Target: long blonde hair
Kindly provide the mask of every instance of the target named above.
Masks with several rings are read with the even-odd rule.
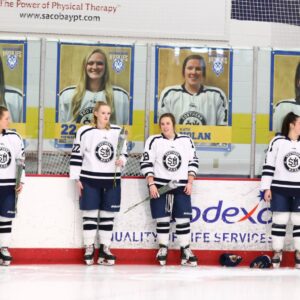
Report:
[[[106,103],[102,101],[99,101],[98,103],[97,101],[93,110],[93,125],[97,126],[97,118],[95,114],[95,112],[99,110],[102,106],[106,106],[110,108],[111,110],[111,107]],[[109,121],[105,127],[105,129],[109,130],[110,128],[110,123]]]
[[[89,53],[88,53],[82,62],[81,75],[78,83],[75,89],[74,95],[72,99],[72,109],[73,121],[76,122],[79,112],[82,100],[88,87],[88,81],[89,79],[86,73],[86,69],[87,63],[90,58],[93,54],[98,53],[102,55],[104,59],[105,68],[103,77],[101,79],[101,87],[103,87],[107,104],[110,106],[112,114],[112,118],[115,118],[114,114],[115,108],[114,110],[113,95],[113,90],[110,78],[109,70],[108,65],[108,61],[106,55],[100,48],[96,48]]]
[[[0,104],[1,106],[5,106],[6,108],[5,95],[5,86],[4,73],[2,59],[0,55]]]

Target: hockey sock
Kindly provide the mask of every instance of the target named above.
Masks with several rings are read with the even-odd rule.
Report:
[[[101,244],[103,244],[109,247],[111,243],[113,228],[114,222],[115,212],[104,211],[100,211],[99,233],[100,243]]]
[[[164,244],[162,245],[168,246],[169,242],[170,221],[170,217],[168,216],[169,217],[158,218],[156,219],[157,223],[156,225],[157,239],[159,244]]]
[[[282,250],[284,246],[284,241],[286,233],[286,226],[288,222],[290,214],[289,212],[273,212],[273,216],[272,219],[273,221],[272,226],[272,230],[271,235],[272,233],[272,246],[274,251],[282,251]]]
[[[291,219],[293,226],[293,237],[295,250],[300,251],[300,212],[292,212],[291,215]]]
[[[98,210],[92,210],[88,211],[83,211],[83,235],[84,245],[89,246],[87,245],[91,245],[95,243],[95,240],[97,228],[97,224]]]
[[[0,247],[8,247],[10,246],[12,227],[12,220],[13,219],[0,216]]]
[[[184,247],[190,244],[190,219],[188,218],[176,218],[176,233],[179,243],[180,247]]]

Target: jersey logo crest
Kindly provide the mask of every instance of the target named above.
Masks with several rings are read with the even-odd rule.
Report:
[[[76,119],[76,123],[87,124],[85,125],[90,124],[93,117],[93,107],[88,107],[81,110],[80,111]]]
[[[207,125],[207,121],[205,117],[200,113],[196,111],[188,111],[180,116],[179,123],[179,124],[192,125]]]
[[[9,149],[5,147],[0,147],[0,168],[2,169],[6,168],[10,165],[11,161],[11,153]]]
[[[290,172],[296,172],[300,171],[300,154],[297,152],[289,152],[289,153],[285,155],[284,160],[284,165],[286,169]]]
[[[163,164],[164,166],[168,171],[175,172],[180,168],[182,160],[180,153],[176,152],[178,151],[171,150],[171,151],[166,152],[163,157]]]
[[[114,153],[114,149],[111,143],[106,141],[101,141],[96,147],[95,152],[96,156],[100,161],[105,163],[109,162],[113,159]]]

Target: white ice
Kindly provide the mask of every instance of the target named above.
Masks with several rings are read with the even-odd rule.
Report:
[[[118,265],[112,266],[56,265],[12,265],[8,267],[0,267],[0,300],[99,300],[113,300],[117,299],[128,300],[156,300],[172,300],[176,299],[191,300],[195,299],[200,300],[230,300],[248,300],[268,299],[277,300],[291,300],[300,298],[300,270],[295,269],[283,268],[276,270],[255,270],[247,268],[226,268],[201,266],[196,268],[175,266],[148,266]]]

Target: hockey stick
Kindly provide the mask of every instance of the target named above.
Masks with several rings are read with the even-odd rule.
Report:
[[[18,188],[21,182],[22,172],[23,172],[25,160],[23,159],[16,159],[16,189]],[[15,212],[17,215],[17,208],[18,196],[19,196],[17,192],[15,194]]]
[[[178,181],[177,180],[173,180],[169,182],[168,183],[168,184],[158,189],[159,196],[160,195],[162,195],[173,189],[177,188]],[[150,195],[143,200],[129,207],[124,213],[125,214],[132,210],[132,209],[145,202],[150,200],[151,199]]]
[[[127,130],[123,127],[121,131],[119,136],[118,141],[116,152],[116,160],[119,160],[123,147],[124,144],[128,134]],[[115,189],[116,185],[116,181],[117,165],[115,165],[115,170],[114,175],[113,186]]]

